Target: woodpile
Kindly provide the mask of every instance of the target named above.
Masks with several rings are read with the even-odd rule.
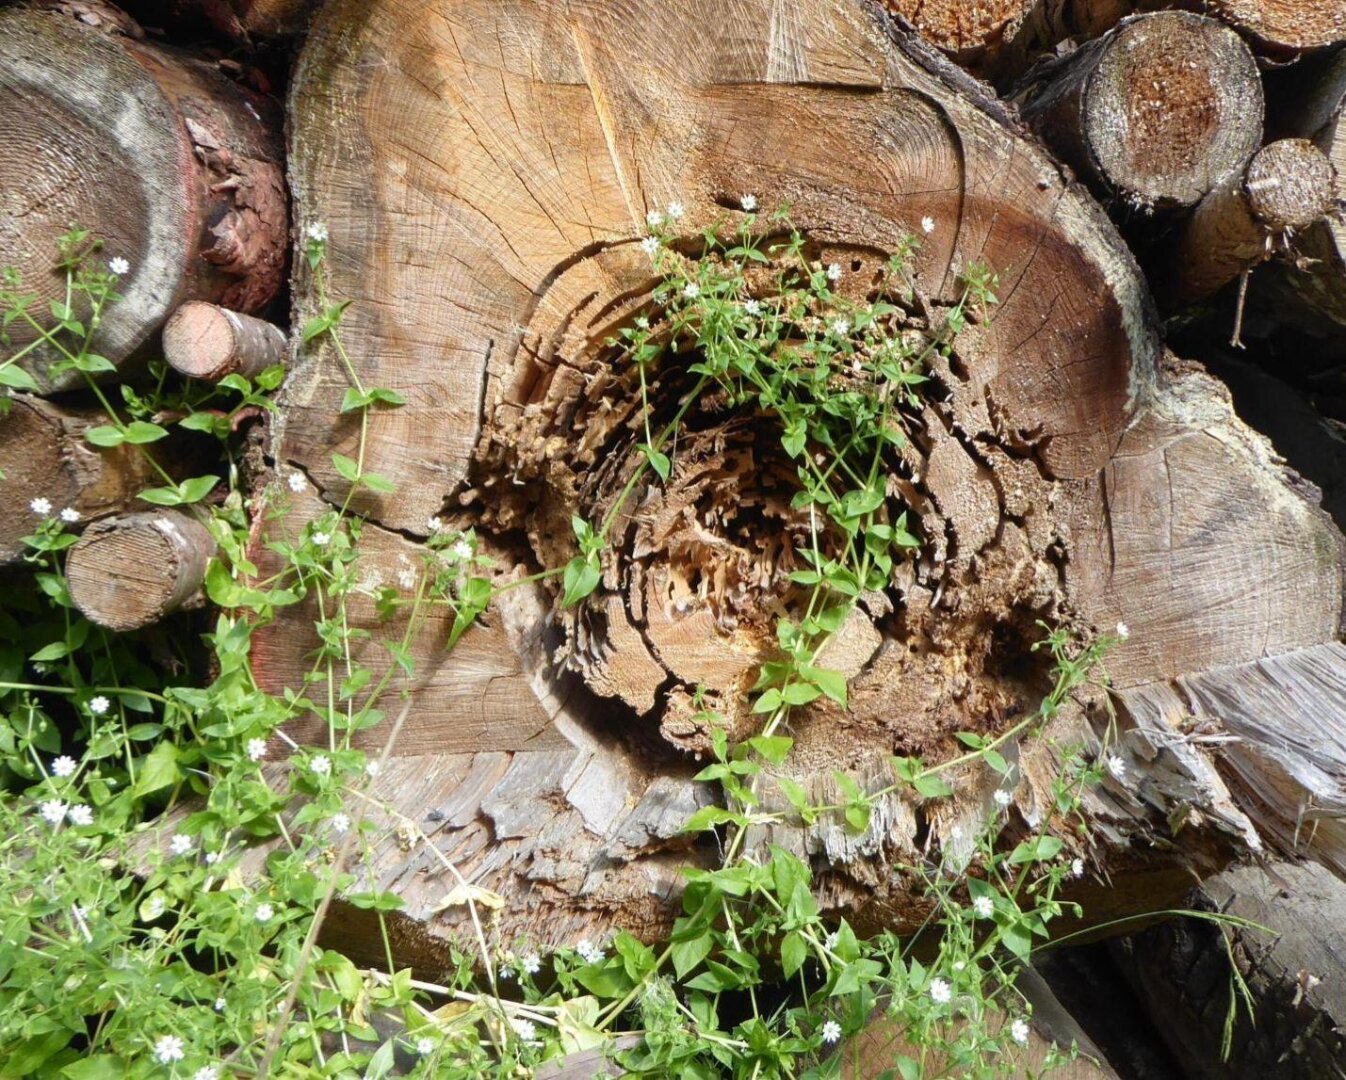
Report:
[[[1112,0],[634,0],[620,5],[488,0],[415,0],[327,0],[318,6],[231,2],[187,5],[235,45],[302,30],[284,113],[210,64],[121,23],[51,5],[0,10],[0,254],[54,300],[63,281],[49,266],[55,239],[76,216],[129,268],[94,340],[125,382],[161,355],[180,376],[209,382],[289,368],[263,443],[268,482],[252,491],[250,559],[265,579],[279,543],[336,505],[364,514],[361,567],[385,581],[415,574],[439,524],[473,529],[506,593],[445,653],[450,614],[411,626],[361,598],[352,606],[357,654],[414,706],[370,793],[397,806],[428,838],[409,852],[402,836],[372,837],[364,869],[405,903],[389,922],[398,963],[434,971],[475,931],[467,908],[445,904],[446,866],[503,900],[492,934],[555,945],[624,928],[653,941],[669,934],[685,869],[717,866],[717,838],[681,829],[717,792],[694,779],[712,745],[701,706],[718,708],[738,738],[755,730],[744,697],[777,646],[772,626],[808,525],[790,508],[795,473],[743,416],[693,403],[666,482],[641,474],[641,395],[664,422],[686,403],[686,364],[664,356],[638,386],[613,367],[610,336],[665,311],[642,241],[648,217],[676,204],[670,246],[693,259],[702,230],[743,219],[743,197],[790,210],[812,266],[838,266],[837,294],[862,301],[905,236],[920,234],[912,309],[927,323],[956,304],[975,263],[995,269],[999,304],[930,364],[918,431],[888,492],[919,516],[925,548],[855,609],[828,662],[850,680],[846,708],[823,697],[797,709],[784,775],[821,803],[837,801],[837,770],[883,788],[893,754],[952,757],[957,731],[999,735],[1041,700],[1050,672],[1031,646],[1044,622],[1122,635],[1107,663],[1113,693],[1071,701],[1043,738],[1005,748],[1014,770],[1011,832],[1026,835],[1042,820],[1065,744],[1097,752],[1115,724],[1117,765],[1082,808],[1094,839],[1063,838],[1090,869],[1073,893],[1096,923],[1182,902],[1198,878],[1211,899],[1285,928],[1273,971],[1241,940],[1232,950],[1272,1025],[1225,1076],[1272,1069],[1273,1053],[1339,1061],[1336,991],[1299,973],[1346,969],[1318,946],[1333,929],[1265,897],[1271,882],[1335,895],[1346,875],[1346,541],[1292,448],[1236,411],[1214,342],[1234,334],[1233,289],[1268,321],[1308,319],[1329,339],[1346,337],[1346,264],[1340,211],[1346,64],[1346,41],[1346,1],[1222,0],[1178,5]],[[194,516],[137,499],[155,480],[135,447],[89,445],[100,412],[85,384],[40,347],[24,358],[38,392],[12,394],[0,423],[0,562],[20,557],[33,499],[72,509],[83,532],[66,559],[72,602],[96,625],[127,632],[200,605],[215,540]],[[826,909],[864,930],[912,931],[931,915],[914,881],[891,870],[953,849],[992,804],[1000,778],[968,768],[954,797],[925,808],[889,792],[858,835],[832,821],[748,829],[745,850],[784,846],[812,865]],[[1227,955],[1183,927],[1147,930],[1116,953],[1162,1031],[1182,1017],[1215,1038],[1210,1001],[1181,994],[1187,973]],[[263,690],[300,692],[317,638],[313,598],[257,628],[252,667]],[[570,521],[614,518],[597,591],[574,608],[539,573],[577,555]],[[327,930],[351,956],[382,960],[370,912],[338,904]],[[1221,325],[1191,361],[1171,351],[1179,333],[1213,310]],[[342,299],[344,356],[302,329]],[[401,408],[346,410],[351,381],[400,393]],[[375,639],[404,632],[418,675],[400,673]],[[354,489],[343,461],[357,458],[396,490]],[[311,226],[330,236],[321,280],[303,253]],[[284,729],[299,744],[326,735],[316,714]],[[291,246],[290,325],[273,325]],[[1288,1016],[1317,1033],[1292,1047],[1274,1025]],[[168,450],[169,472],[188,476],[192,450]],[[389,737],[383,724],[355,737],[371,749]],[[1104,1060],[1075,1075],[1116,1076]]]

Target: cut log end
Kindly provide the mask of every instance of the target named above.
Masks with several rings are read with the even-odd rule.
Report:
[[[1183,12],[1161,12],[1127,19],[1102,39],[1082,49],[1031,93],[1024,112],[1038,132],[1078,169],[1109,193],[1141,207],[1184,207],[1196,204],[1220,179],[1239,169],[1256,150],[1262,138],[1263,96],[1259,73],[1251,52],[1235,32],[1214,19]]]
[[[1327,156],[1312,143],[1302,139],[1286,139],[1267,145],[1255,155],[1246,172],[1244,185],[1251,214],[1268,230],[1302,229],[1326,217],[1336,205],[1336,170]]]
[[[961,0],[888,0],[888,6],[915,27],[925,39],[962,61],[975,61],[984,53],[995,53],[1023,22],[1037,4],[1037,0],[988,0],[974,4]]]
[[[253,377],[269,366],[283,362],[287,342],[285,334],[274,324],[202,301],[193,301],[181,306],[168,321],[163,332],[163,352],[169,365],[184,375],[209,381],[217,381],[234,372]]]
[[[1346,40],[1346,0],[1203,0],[1210,10],[1252,38],[1271,55],[1293,55],[1306,50],[1320,49]]]
[[[67,561],[67,575],[72,601],[90,621],[112,630],[127,631],[145,627],[197,600],[215,544],[207,530],[197,520],[182,512],[169,510],[117,516],[94,523],[70,550]]]

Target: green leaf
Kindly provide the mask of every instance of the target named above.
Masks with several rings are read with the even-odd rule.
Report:
[[[176,744],[165,741],[160,743],[140,762],[134,787],[135,794],[139,796],[159,791],[176,783],[182,774],[177,763],[178,751]]]
[[[395,1065],[395,1045],[394,1040],[390,1039],[381,1045],[371,1057],[364,1073],[363,1080],[382,1080],[391,1073]]]
[[[186,479],[178,485],[178,491],[181,503],[193,503],[199,501],[212,491],[219,482],[219,477],[213,476],[203,476]]]
[[[643,443],[641,448],[650,466],[659,476],[661,480],[668,481],[671,469],[671,464],[668,456]]]
[[[100,425],[87,429],[84,435],[85,439],[94,445],[102,447],[114,447],[122,444],[125,440],[123,434],[117,427],[109,425]]]
[[[159,487],[142,490],[138,496],[141,500],[155,505],[170,506],[179,505],[182,501],[181,492],[175,487]]]
[[[128,1063],[116,1055],[99,1054],[67,1065],[61,1071],[61,1076],[71,1080],[122,1080],[129,1074]]]
[[[125,441],[129,443],[139,445],[151,443],[163,438],[168,434],[167,430],[160,425],[136,420],[126,425],[124,432]]]
[[[359,476],[359,467],[354,460],[340,453],[332,453],[331,458],[333,466],[339,475],[348,481],[355,482]]]
[[[728,823],[744,824],[745,820],[742,815],[733,812],[721,807],[712,805],[703,807],[693,813],[683,826],[681,831],[690,833],[706,831],[711,829],[718,825]]]
[[[683,941],[675,941],[670,947],[670,956],[676,973],[679,979],[683,979],[702,962],[714,946],[714,939],[710,929],[706,928],[696,936]]]
[[[396,490],[395,482],[377,473],[366,473],[359,479],[362,484],[369,489],[378,493],[390,493]]]
[[[362,408],[371,403],[370,397],[352,386],[345,391],[340,409],[341,414]]]
[[[15,364],[10,363],[0,367],[0,386],[18,390],[34,392],[38,390],[38,384],[31,374]]]
[[[50,643],[38,650],[29,657],[30,662],[49,662],[63,658],[69,654],[71,649],[68,643],[62,639]]]
[[[788,736],[776,736],[758,735],[747,740],[747,744],[769,762],[774,765],[778,765],[782,763],[794,744],[794,739]]]
[[[794,975],[807,959],[808,949],[806,941],[798,931],[791,931],[782,939],[780,954],[783,974],[787,979]]]
[[[918,776],[913,780],[913,785],[917,793],[926,799],[945,797],[954,794],[953,790],[940,776],[931,774]]]
[[[810,665],[805,668],[802,673],[807,680],[822,691],[826,696],[844,708],[847,704],[847,695],[846,676],[841,672],[829,669],[814,667]]]
[[[563,578],[563,606],[568,607],[573,605],[591,594],[599,583],[601,576],[597,565],[584,557],[578,555],[567,564]]]

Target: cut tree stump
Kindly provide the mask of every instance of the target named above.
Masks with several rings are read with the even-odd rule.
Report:
[[[1152,257],[1151,282],[1160,301],[1170,309],[1178,309],[1208,297],[1229,282],[1288,247],[1297,234],[1322,222],[1338,207],[1336,169],[1326,155],[1306,139],[1285,139],[1268,144],[1255,154],[1246,169],[1230,175],[1207,194],[1170,243],[1162,245]]]
[[[205,602],[202,589],[209,560],[217,548],[207,529],[188,513],[175,510],[157,510],[105,518],[90,525],[69,551],[65,567],[72,602],[92,622],[115,631],[130,631],[154,624],[170,613]]]
[[[226,79],[213,66],[170,49],[94,27],[63,11],[11,6],[0,11],[0,265],[18,268],[25,289],[38,295],[34,310],[44,315],[49,301],[65,298],[65,276],[55,270],[58,238],[75,222],[105,242],[99,259],[124,259],[130,269],[116,284],[122,299],[108,307],[90,348],[117,365],[157,346],[157,332],[169,314],[187,299],[207,299],[246,313],[261,311],[277,295],[283,276],[288,221],[275,105]],[[22,362],[45,391],[83,385],[80,373],[49,374],[56,353],[39,349]],[[8,328],[16,348],[32,340],[21,320]]]
[[[23,553],[22,537],[32,534],[41,518],[29,510],[33,499],[47,499],[53,515],[69,507],[84,521],[124,510],[133,504],[139,491],[162,482],[136,447],[126,444],[113,448],[98,448],[85,441],[84,432],[107,421],[99,410],[67,408],[36,397],[16,393],[0,409],[0,553],[0,566],[19,560]]]
[[[1342,619],[1342,538],[1306,491],[1234,415],[1222,386],[1195,367],[1162,356],[1145,284],[1105,215],[969,80],[868,3],[761,0],[540,4],[506,0],[334,0],[316,20],[292,84],[292,182],[303,221],[330,227],[329,295],[350,300],[341,335],[363,384],[400,391],[407,405],[370,413],[365,468],[396,480],[394,495],[358,493],[368,573],[414,581],[431,515],[475,529],[502,582],[560,564],[574,554],[569,516],[600,517],[637,462],[639,391],[611,362],[605,339],[640,315],[660,322],[649,259],[638,249],[647,212],[683,202],[678,248],[692,255],[699,229],[736,215],[745,192],[767,209],[788,203],[815,260],[842,266],[841,293],[858,300],[903,235],[933,221],[914,268],[923,302],[934,312],[958,298],[961,269],[978,260],[999,273],[999,306],[932,366],[909,471],[892,479],[926,543],[883,595],[867,598],[846,633],[851,705],[811,704],[791,720],[796,745],[782,769],[820,802],[835,802],[834,769],[874,789],[890,781],[890,754],[951,755],[956,731],[1001,732],[1038,704],[1048,685],[1037,620],[1106,632],[1125,620],[1132,633],[1107,661],[1119,691],[1152,693],[1179,678],[1335,642]],[[687,816],[717,793],[691,781],[710,738],[690,704],[698,685],[741,734],[752,729],[741,695],[772,648],[772,618],[800,529],[774,431],[709,405],[692,410],[666,485],[641,484],[614,526],[600,590],[577,610],[562,610],[553,583],[516,587],[445,657],[446,623],[431,621],[411,644],[419,670],[409,720],[371,792],[398,812],[365,861],[369,884],[399,893],[393,945],[401,960],[433,971],[470,926],[446,866],[507,899],[491,929],[501,943],[566,944],[622,926],[650,939],[668,931],[684,866],[716,864],[716,840],[679,832]],[[1166,715],[1121,713],[1124,772],[1088,797],[1095,844],[1085,851],[1093,874],[1125,880],[1096,913],[1178,899],[1191,879],[1262,843],[1254,815],[1228,791],[1204,745],[1179,741]],[[750,830],[747,851],[782,843],[810,859],[825,907],[869,928],[912,929],[928,914],[919,886],[889,868],[941,849],[955,858],[991,808],[998,777],[969,768],[953,778],[958,796],[923,806],[885,796],[860,836],[836,820]],[[253,552],[265,568],[266,540],[349,495],[330,455],[356,452],[359,419],[339,411],[347,383],[329,345],[296,346],[275,432],[278,469],[311,477],[319,491],[296,496],[278,482],[257,507]],[[1085,702],[1066,711],[1046,738],[1007,748],[1017,768],[1011,836],[1040,822],[1064,745],[1096,752],[1102,716]],[[314,615],[301,604],[256,633],[253,670],[267,689],[300,688]],[[667,417],[684,385],[681,360],[667,358],[649,371],[653,408]],[[373,634],[360,657],[378,671],[401,624],[378,625],[372,603],[352,621]],[[341,906],[329,930],[349,950],[376,941],[366,913]],[[299,324],[316,313],[316,291],[302,270],[295,286]],[[327,737],[316,721],[297,722],[294,737]],[[377,747],[388,731],[376,726],[356,740]],[[267,524],[286,499],[292,520]],[[785,805],[768,781],[765,807]]]
[[[1016,95],[1028,124],[1103,197],[1139,209],[1167,209],[1193,206],[1220,181],[1243,166],[1261,144],[1263,115],[1262,85],[1254,58],[1238,35],[1217,20],[1183,12],[1164,12],[1127,18],[1112,31],[1044,70]]]
[[[287,345],[286,334],[272,323],[201,301],[193,301],[179,307],[165,325],[162,338],[164,356],[170,366],[184,375],[213,382],[235,373],[252,378],[267,368],[284,362]]]
[[[1193,909],[1239,917],[1269,929],[1270,933],[1225,928],[1191,917],[1170,921],[1115,944],[1112,949],[1176,1058],[1194,1075],[1211,1080],[1332,1080],[1346,1077],[1346,884],[1322,866],[1279,861],[1230,869],[1206,881],[1187,905]],[[1224,1028],[1233,992],[1231,959],[1253,998],[1253,1017],[1249,1018],[1240,999],[1228,1059],[1222,1060]]]

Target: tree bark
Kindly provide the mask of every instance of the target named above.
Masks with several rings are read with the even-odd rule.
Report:
[[[267,368],[284,362],[287,344],[285,333],[272,323],[204,302],[194,301],[180,306],[165,325],[162,338],[164,357],[175,370],[186,376],[216,382],[230,374],[238,373],[251,378]]]
[[[116,631],[128,631],[151,625],[173,612],[203,602],[202,588],[208,563],[215,551],[215,544],[207,529],[191,515],[173,509],[113,516],[93,523],[70,550],[65,567],[72,601],[94,623]]]
[[[1262,139],[1263,103],[1261,82],[1253,56],[1237,34],[1216,20],[1183,12],[1166,12],[1129,18],[1103,37],[1084,46],[1042,72],[1017,94],[1025,121],[1105,199],[1141,209],[1168,209],[1193,206],[1226,176],[1242,167],[1257,149]]]
[[[25,290],[38,295],[33,310],[43,317],[49,300],[65,300],[65,276],[55,270],[58,238],[75,222],[105,241],[99,260],[125,260],[130,269],[115,286],[123,298],[108,307],[90,347],[117,365],[156,347],[155,336],[167,316],[187,299],[213,300],[244,313],[261,311],[277,295],[283,276],[287,219],[276,111],[271,103],[222,77],[214,67],[168,48],[102,30],[61,12],[9,6],[0,13],[0,263],[19,269]],[[23,363],[47,391],[82,384],[80,373],[49,374],[55,353],[38,349]],[[16,347],[32,340],[22,321],[8,327]]]
[[[0,411],[0,503],[6,508],[0,515],[0,566],[20,559],[24,550],[21,537],[32,534],[41,518],[29,509],[33,500],[46,499],[52,515],[71,508],[83,522],[121,511],[132,505],[139,491],[158,482],[150,465],[134,446],[126,444],[113,448],[97,448],[83,438],[88,428],[107,422],[100,412],[63,407],[33,396],[17,394],[0,403],[8,408]]]
[[[1341,930],[1346,913],[1346,886],[1331,871],[1314,864],[1274,862],[1231,869],[1205,882],[1187,905],[1198,910],[1231,915],[1267,927],[1270,932],[1223,928],[1194,918],[1183,918],[1151,928],[1112,947],[1177,1059],[1202,1080],[1323,1080],[1346,1077],[1346,934]],[[1252,995],[1254,1012],[1250,1018],[1240,999],[1227,1062],[1220,1060],[1224,1029],[1234,992],[1231,960]]]
[[[1341,537],[1201,371],[1162,357],[1145,284],[1109,222],[983,91],[867,4],[756,0],[531,5],[511,0],[435,0],[433,20],[409,0],[337,0],[324,9],[303,51],[292,91],[292,185],[305,220],[329,226],[328,293],[349,300],[342,339],[363,384],[400,390],[408,405],[370,413],[365,467],[397,480],[394,495],[357,493],[368,569],[387,581],[416,570],[432,514],[474,527],[504,582],[566,561],[571,513],[600,518],[637,463],[639,393],[612,369],[603,341],[642,312],[658,320],[649,263],[638,247],[647,211],[683,201],[682,239],[737,211],[744,192],[768,209],[788,202],[816,260],[844,267],[837,289],[857,297],[903,234],[932,219],[915,274],[931,311],[959,296],[961,269],[978,260],[999,273],[999,307],[931,368],[919,445],[894,485],[919,518],[926,548],[849,626],[850,709],[814,703],[792,720],[796,747],[782,769],[820,801],[834,801],[837,768],[873,789],[887,782],[892,751],[938,759],[953,752],[955,731],[1002,732],[1046,690],[1037,620],[1132,630],[1108,666],[1122,692],[1335,640],[1342,616]],[[686,816],[717,793],[690,780],[709,738],[689,705],[698,686],[743,732],[752,730],[741,694],[773,647],[767,609],[791,566],[790,482],[750,419],[717,415],[696,409],[666,485],[642,483],[614,526],[600,590],[577,610],[563,610],[552,583],[515,588],[441,661],[446,624],[432,621],[412,643],[418,664],[433,669],[374,792],[422,824],[431,844],[408,853],[391,837],[369,854],[371,872],[405,899],[393,943],[407,961],[433,968],[467,923],[461,907],[440,911],[448,859],[472,882],[507,896],[497,932],[554,945],[620,925],[651,938],[667,931],[683,865],[714,865],[715,841],[679,833]],[[1150,885],[1149,904],[1261,841],[1201,747],[1172,747],[1168,728],[1125,713],[1122,751],[1130,771],[1091,796],[1095,868]],[[826,905],[866,926],[915,927],[926,915],[918,886],[887,867],[963,843],[989,808],[998,778],[972,770],[955,778],[958,797],[926,807],[886,797],[859,837],[834,820],[749,833],[748,850],[784,843],[812,861]],[[296,347],[277,432],[277,467],[313,478],[320,497],[287,494],[296,522],[349,495],[330,455],[355,453],[359,420],[339,411],[346,380],[328,347]],[[1069,710],[1046,739],[1016,748],[1018,823],[1040,820],[1061,744],[1098,745],[1089,710]],[[313,615],[300,606],[257,633],[253,669],[268,689],[300,686]],[[650,371],[650,397],[664,416],[682,385],[676,357]],[[319,302],[302,266],[295,290],[301,323]],[[401,626],[378,624],[371,605],[352,624],[394,638]],[[333,927],[353,947],[361,916],[349,911]],[[254,550],[265,567],[266,512],[259,506]],[[744,581],[736,609],[713,584]],[[361,662],[387,663],[370,641]]]
[[[1256,153],[1245,169],[1220,182],[1203,200],[1173,239],[1152,256],[1151,281],[1162,304],[1173,311],[1203,299],[1288,246],[1295,235],[1326,219],[1337,207],[1337,172],[1329,159],[1308,140],[1288,139],[1271,143]]]

